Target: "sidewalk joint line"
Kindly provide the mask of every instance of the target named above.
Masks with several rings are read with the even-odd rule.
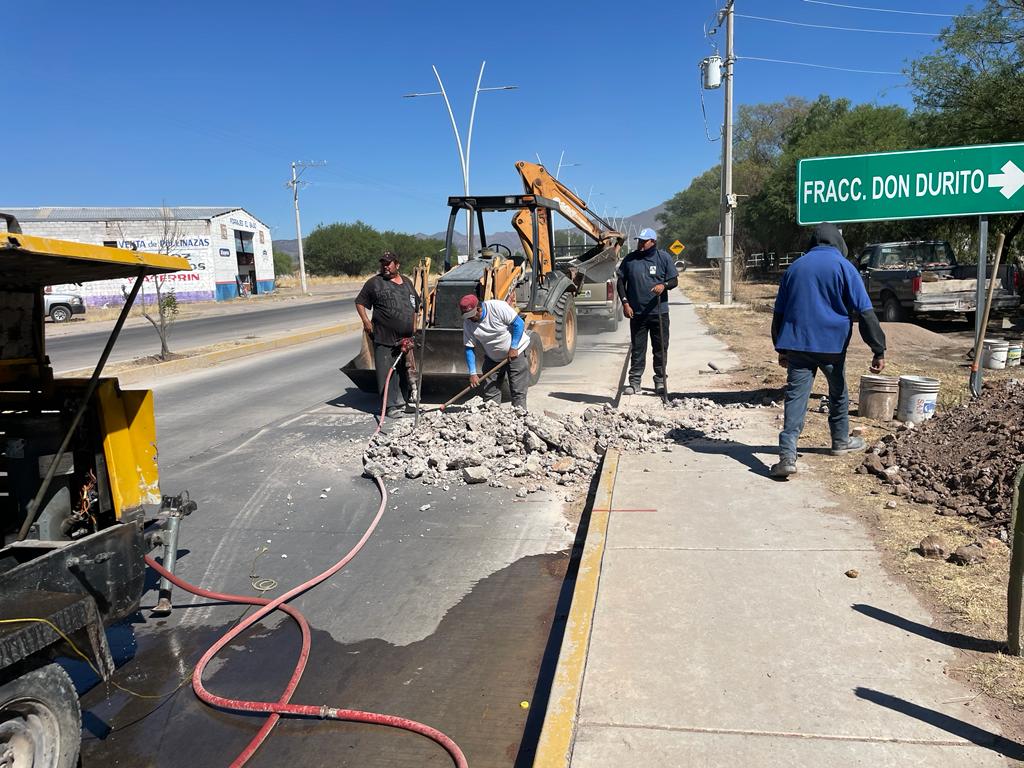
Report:
[[[678,726],[647,724],[626,724],[584,720],[580,720],[579,726],[635,730],[653,730],[657,731],[714,735],[731,735],[795,739],[866,743],[901,744],[931,746],[974,747],[985,749],[989,747],[964,740],[906,738],[875,736],[862,736],[835,734],[804,733],[792,731],[753,730],[691,726]]]

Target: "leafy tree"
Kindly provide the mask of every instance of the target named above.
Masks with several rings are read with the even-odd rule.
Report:
[[[273,254],[273,260],[275,275],[279,276],[292,274],[295,270],[291,255],[277,251],[276,250]]]
[[[706,237],[719,233],[719,222],[721,191],[721,167],[716,165],[693,180],[686,189],[678,193],[666,203],[665,210],[656,217],[661,225],[659,231],[659,242],[668,244],[678,239],[685,245],[688,260],[704,260],[706,256]]]
[[[1024,127],[1024,0],[987,0],[981,8],[955,18],[951,26],[942,31],[937,51],[911,62],[908,73],[925,145],[945,146],[1019,141]],[[1007,232],[1006,248],[1009,253],[1014,240],[1024,226],[1024,215],[992,217],[992,230]],[[975,229],[972,219],[963,218],[946,224],[963,240],[970,241]],[[969,259],[976,247],[964,249]]]
[[[442,268],[444,243],[440,240],[420,238],[406,233],[388,231],[381,233],[371,226],[360,221],[353,223],[335,223],[328,225],[318,225],[304,241],[304,256],[307,268],[311,274],[328,275],[361,275],[378,271],[379,257],[387,250],[399,256],[404,272],[409,273],[422,260],[428,258],[432,259],[432,269],[438,271]]]

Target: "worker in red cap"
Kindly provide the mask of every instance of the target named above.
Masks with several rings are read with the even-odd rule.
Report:
[[[388,388],[387,418],[403,416],[403,404],[407,413],[413,412],[416,408],[406,400],[413,399],[414,384],[408,368],[410,340],[414,332],[414,320],[420,299],[410,278],[400,274],[399,256],[387,251],[379,258],[380,272],[365,283],[355,300],[356,308],[366,333],[372,341],[378,393],[382,396],[389,369],[395,366],[397,377],[393,376]],[[395,365],[396,360],[403,350],[407,350],[404,360]],[[367,311],[372,311],[372,320]]]
[[[501,403],[501,380],[507,375],[513,406],[526,410],[527,404],[527,393],[530,377],[527,357],[524,353],[530,343],[530,337],[525,332],[525,322],[507,302],[496,300],[480,301],[477,296],[470,294],[462,297],[459,302],[459,309],[464,321],[464,347],[470,382],[474,388],[480,384],[476,361],[475,348],[478,344],[485,351],[481,370],[485,374],[507,359],[508,363],[502,370],[485,380],[481,396],[485,399]]]

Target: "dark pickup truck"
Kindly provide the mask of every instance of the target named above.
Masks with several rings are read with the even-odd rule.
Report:
[[[866,245],[854,258],[879,318],[887,322],[897,322],[915,314],[960,314],[973,324],[976,308],[977,266],[973,264],[959,264],[949,242],[935,240],[880,243]],[[1010,313],[1020,305],[1019,282],[1020,272],[1015,266],[1005,265],[1000,267],[992,304],[992,316]]]

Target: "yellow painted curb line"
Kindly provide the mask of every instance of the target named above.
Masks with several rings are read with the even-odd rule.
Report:
[[[574,741],[576,724],[595,611],[599,583],[608,530],[609,510],[613,509],[612,501],[620,454],[617,449],[609,449],[604,458],[598,487],[575,583],[571,604],[547,709],[533,764],[534,768],[565,768],[569,767]]]
[[[127,369],[109,374],[123,383],[132,383],[155,376],[171,375],[188,371],[212,366],[227,361],[308,342],[361,329],[363,324],[359,321],[351,321],[345,323],[289,334],[251,343],[203,353],[184,358]],[[89,376],[93,369],[83,369],[79,371],[62,372],[57,375],[65,378],[80,375]]]

